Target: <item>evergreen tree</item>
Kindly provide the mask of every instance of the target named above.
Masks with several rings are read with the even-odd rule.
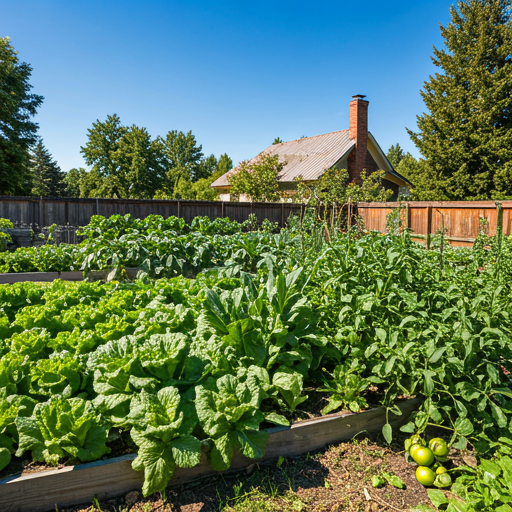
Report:
[[[512,195],[512,30],[510,14],[512,0],[459,0],[456,7],[451,8],[451,23],[441,29],[446,49],[440,50],[434,47],[433,62],[441,71],[430,77],[421,93],[428,112],[418,116],[418,132],[407,131],[424,157],[430,180],[423,184],[429,194],[442,195],[450,199],[486,199],[498,195],[503,197]],[[413,176],[408,176],[416,185],[418,180]]]
[[[386,155],[387,158],[392,165],[396,171],[397,167],[405,156],[410,156],[410,153],[405,153],[398,142],[396,145],[392,145],[389,149]]]
[[[31,120],[44,98],[29,92],[32,87],[29,82],[32,70],[28,64],[18,60],[17,53],[11,45],[9,38],[0,38],[0,195],[19,194],[28,194],[32,186],[32,176],[30,170],[30,161],[29,148],[35,143],[38,125]]]
[[[51,197],[63,197],[66,186],[64,179],[65,175],[53,158],[40,139],[35,146],[31,155],[31,165],[33,180],[33,186],[31,191],[31,195]]]

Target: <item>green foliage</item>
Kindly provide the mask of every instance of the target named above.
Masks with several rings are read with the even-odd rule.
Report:
[[[26,450],[31,450],[33,461],[43,461],[51,465],[57,465],[60,459],[67,457],[84,462],[97,459],[110,451],[105,444],[107,438],[108,428],[94,410],[91,403],[79,398],[64,399],[59,397],[55,397],[44,403],[36,404],[32,417],[17,416],[16,423],[19,435],[19,445],[16,455],[21,456]]]
[[[347,188],[347,195],[351,198],[353,202],[384,202],[389,200],[393,193],[391,190],[386,190],[382,185],[382,180],[385,175],[385,171],[377,171],[370,174],[363,170],[360,176],[360,184],[350,183]]]
[[[284,142],[280,137],[276,137],[273,142],[272,144],[275,145],[275,144],[279,144]]]
[[[200,463],[201,442],[190,434],[196,424],[194,406],[180,408],[180,394],[177,388],[167,387],[159,390],[156,394],[148,393],[143,390],[140,395],[134,397],[130,411],[130,421],[134,424],[130,434],[138,449],[138,454],[131,466],[137,471],[144,471],[143,495],[146,496],[157,491],[163,491],[172,477],[176,467],[192,467]]]
[[[0,189],[3,195],[28,195],[32,186],[32,178],[29,162],[29,149],[36,141],[36,133],[39,126],[30,119],[37,114],[36,113],[43,100],[42,96],[30,93],[31,86],[29,82],[32,70],[29,64],[19,61],[17,52],[11,44],[9,37],[0,38],[0,95],[3,99],[0,103]]]
[[[382,185],[381,181],[385,174],[384,171],[377,171],[368,175],[364,169],[361,175],[359,184],[353,183],[348,183],[348,171],[344,169],[339,169],[332,167],[326,171],[316,182],[305,182],[301,176],[295,180],[298,182],[297,187],[296,199],[309,205],[316,206],[323,205],[329,207],[345,204],[349,198],[354,202],[362,202],[385,201],[389,199],[392,194],[392,190],[385,190]]]
[[[92,170],[88,172],[83,168],[73,168],[67,173],[65,175],[63,179],[65,186],[65,197],[80,197],[82,198],[95,197],[101,194],[100,190],[98,188],[103,179],[98,170],[93,168]]]
[[[405,157],[410,156],[410,153],[404,151],[401,147],[399,143],[395,144],[397,145],[392,145],[389,149],[386,155],[389,161],[395,169],[395,171],[400,163]]]
[[[195,137],[190,130],[188,133],[175,130],[171,130],[167,134],[165,138],[159,138],[162,148],[162,152],[166,176],[162,188],[171,198],[175,198],[180,180],[184,180],[193,182],[207,177],[211,171],[211,165],[205,165],[203,159],[202,146],[197,144]]]
[[[211,462],[213,469],[222,470],[229,468],[236,447],[247,457],[257,459],[262,457],[268,436],[267,432],[259,431],[259,425],[264,420],[264,416],[260,409],[261,402],[266,397],[260,383],[260,369],[254,366],[239,372],[238,376],[228,374],[216,380],[211,379],[205,386],[201,385],[196,388],[196,408],[199,421],[206,434],[212,439],[214,446],[211,452]]]
[[[63,197],[65,187],[64,178],[64,174],[47,149],[39,139],[32,152],[31,157],[31,168],[33,176],[33,186],[31,191],[31,195],[53,197]]]
[[[112,115],[108,115],[105,122],[96,121],[88,131],[88,140],[85,146],[81,147],[81,152],[87,165],[91,167],[95,176],[99,178],[95,188],[91,193],[91,197],[111,197],[115,194],[119,197],[123,197],[122,193],[123,187],[123,178],[117,160],[117,155],[120,141],[127,131],[127,128],[121,125],[121,121],[117,114]]]
[[[425,180],[409,176],[421,194],[438,199],[448,198],[452,200],[489,199],[495,194],[505,197],[512,195],[512,120],[510,116],[512,84],[512,32],[510,28],[510,2],[502,0],[461,0],[451,7],[451,22],[441,30],[446,49],[434,49],[433,63],[441,71],[430,77],[421,93],[428,112],[418,117],[418,132],[407,131],[424,157],[428,170],[419,173]]]
[[[508,455],[496,442],[511,429],[512,419],[512,325],[511,321],[512,245],[508,237],[482,238],[473,250],[445,248],[442,268],[438,252],[413,243],[406,231],[400,234],[333,237],[318,248],[307,229],[292,228],[276,233],[260,231],[242,233],[240,224],[196,218],[190,226],[181,219],[153,216],[140,221],[126,216],[95,217],[84,230],[86,240],[68,261],[75,265],[79,254],[85,267],[146,263],[149,275],[178,275],[171,279],[113,280],[104,284],[85,282],[21,283],[0,287],[0,389],[0,465],[12,454],[31,450],[34,459],[55,463],[61,460],[87,460],[105,453],[107,433],[129,432],[139,451],[133,467],[145,473],[144,493],[162,490],[177,467],[196,465],[203,449],[216,469],[228,467],[235,449],[254,459],[262,456],[266,439],[264,427],[270,423],[285,425],[300,409],[310,389],[329,392],[327,412],[343,406],[355,411],[366,407],[370,396],[386,408],[387,418],[401,413],[397,402],[406,396],[424,399],[403,430],[421,433],[434,424],[451,433],[451,444],[460,450],[470,446],[485,460],[501,468],[493,479],[485,474],[495,467],[482,462],[476,481],[467,469],[452,490],[470,503],[479,493],[499,510],[508,500]],[[45,252],[46,265],[61,265],[65,252]],[[388,422],[382,432],[389,443],[395,434]],[[189,264],[196,270],[193,279],[182,277]]]
[[[329,392],[328,405],[322,410],[322,414],[327,414],[339,408],[348,408],[353,412],[358,412],[363,408],[367,407],[367,401],[361,394],[366,390],[371,383],[371,378],[366,379],[361,377],[361,373],[366,369],[364,365],[360,365],[359,359],[354,359],[350,364],[346,363],[337,365],[332,373],[330,373],[330,379],[324,379],[324,387],[319,390]]]
[[[280,198],[279,187],[279,175],[283,168],[284,164],[279,162],[278,156],[263,155],[252,163],[245,161],[241,163],[237,172],[228,177],[230,188],[230,193],[234,196],[244,195],[249,197],[253,201],[259,201],[263,202],[270,201],[276,201]]]
[[[217,160],[213,154],[205,158],[192,132],[185,133],[174,130],[168,132],[165,138],[159,137],[153,140],[146,129],[134,125],[130,127],[123,126],[118,115],[108,116],[105,122],[96,121],[88,132],[88,143],[80,149],[88,166],[92,167],[90,171],[82,169],[72,169],[66,177],[67,189],[73,195],[83,197],[105,197],[173,199],[218,200],[218,193],[209,186],[214,180],[231,168],[232,162],[225,153]]]

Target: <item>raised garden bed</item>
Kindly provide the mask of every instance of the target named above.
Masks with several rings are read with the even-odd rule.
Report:
[[[130,466],[136,455],[132,454],[110,459],[29,474],[24,476],[16,475],[0,480],[0,510],[7,510],[11,512],[44,512],[89,501],[95,497],[99,499],[108,499],[142,487],[143,473],[134,471]],[[380,431],[386,420],[385,408],[377,408],[358,413],[339,413],[296,423],[289,427],[280,427],[268,429],[269,437],[264,456],[260,461],[276,458],[280,456],[294,456],[319,449],[329,444],[350,439],[360,432],[376,433]],[[206,455],[203,450],[201,464],[189,469],[177,469],[170,485],[177,485],[199,479],[215,473],[208,464]],[[402,412],[401,416],[390,415],[390,422],[394,429],[405,423],[411,412],[419,406],[421,399],[410,399],[397,404]],[[237,453],[232,462],[230,470],[239,469],[256,462]]]
[[[60,279],[64,281],[84,281],[84,275],[82,271],[66,271],[64,272],[39,272],[17,273],[8,273],[0,274],[0,284],[11,284],[21,282],[51,282],[57,279]],[[91,271],[86,273],[85,277],[91,280],[105,280],[111,270],[103,270],[101,271]],[[139,267],[125,267],[126,274],[131,279],[135,279],[140,269]]]

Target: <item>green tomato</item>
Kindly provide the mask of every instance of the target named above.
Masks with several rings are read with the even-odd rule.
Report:
[[[435,470],[436,474],[438,475],[443,474],[447,472],[447,469],[441,465],[439,463]]]
[[[410,446],[409,453],[413,458],[413,454],[419,449],[424,447],[423,446],[419,444],[414,444]]]
[[[431,486],[436,479],[436,475],[430,468],[423,466],[419,466],[416,470],[416,478],[418,482],[424,486]]]
[[[447,456],[435,456],[436,461],[438,461],[440,463],[445,463],[450,461],[450,458]]]
[[[437,475],[434,481],[434,485],[439,488],[449,487],[452,483],[451,477],[447,472]]]
[[[449,449],[448,445],[447,444],[443,439],[439,438],[434,438],[429,441],[429,447],[432,451],[435,457],[444,457],[448,455]]]
[[[420,466],[429,466],[434,463],[434,456],[431,450],[426,447],[421,446],[413,451],[413,452],[411,448],[411,455],[414,461]]]

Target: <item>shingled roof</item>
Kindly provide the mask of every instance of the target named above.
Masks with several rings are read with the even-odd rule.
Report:
[[[293,182],[295,178],[300,176],[307,181],[319,179],[325,171],[333,166],[348,154],[356,144],[355,140],[349,138],[349,130],[343,130],[315,136],[303,138],[270,146],[250,161],[252,163],[262,156],[267,155],[273,156],[278,155],[280,162],[286,163],[279,178],[279,182]],[[222,176],[212,183],[211,187],[229,187],[228,177],[238,171],[240,167],[236,167]],[[404,177],[394,171],[389,163],[389,173],[409,183]]]

